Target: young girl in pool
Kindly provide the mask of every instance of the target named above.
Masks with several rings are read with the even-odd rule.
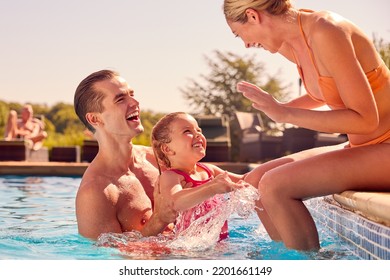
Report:
[[[195,220],[203,216],[213,209],[220,206],[222,200],[219,194],[227,193],[242,187],[249,185],[242,181],[244,175],[239,175],[224,171],[215,165],[202,163],[198,162],[205,156],[206,150],[206,139],[196,121],[191,115],[181,112],[176,112],[164,116],[154,127],[152,131],[152,146],[158,162],[161,176],[160,175],[159,191],[166,199],[172,200],[174,210],[181,213],[175,223],[175,232],[179,233],[186,229]],[[228,234],[228,226],[226,220],[220,232],[220,240],[227,238]],[[184,188],[181,183],[184,180],[187,184]]]

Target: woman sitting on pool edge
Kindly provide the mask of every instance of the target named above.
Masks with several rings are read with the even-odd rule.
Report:
[[[203,216],[212,209],[218,207],[222,201],[217,195],[227,193],[242,187],[250,185],[242,180],[245,175],[239,175],[225,171],[212,164],[198,163],[206,155],[206,139],[198,125],[197,121],[189,114],[182,112],[176,112],[164,116],[154,127],[152,131],[152,146],[155,153],[160,169],[159,191],[167,200],[172,200],[174,210],[181,212],[175,224],[175,232],[179,233],[183,231],[195,220]],[[220,240],[228,237],[228,226],[226,220],[220,232]],[[183,188],[181,183],[184,179],[189,185]]]
[[[286,103],[279,102],[266,92],[254,85],[244,82],[239,82],[236,89],[252,102],[253,107],[263,112],[275,122],[292,124],[297,126],[322,132],[347,134],[349,143],[339,145],[310,149],[262,164],[263,175],[258,186],[260,193],[263,211],[258,213],[267,231],[273,240],[283,241],[286,247],[301,250],[316,250],[320,247],[318,234],[315,223],[303,202],[304,199],[340,193],[347,190],[364,191],[390,191],[390,176],[388,175],[390,163],[390,71],[382,60],[373,43],[356,25],[336,14],[328,11],[299,10],[292,7],[290,0],[225,0],[223,7],[226,21],[234,35],[242,39],[246,48],[254,47],[263,48],[272,53],[278,53],[296,65],[307,93]],[[331,110],[313,110],[325,105]]]

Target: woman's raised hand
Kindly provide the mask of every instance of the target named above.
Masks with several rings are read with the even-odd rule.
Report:
[[[267,92],[263,90],[255,85],[244,81],[237,83],[237,90],[244,94],[242,95],[254,103],[251,104],[254,108],[265,113],[269,117],[273,120],[277,122],[281,122],[285,112],[285,108],[272,96]]]

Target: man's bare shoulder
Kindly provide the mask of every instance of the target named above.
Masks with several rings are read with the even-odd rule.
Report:
[[[153,152],[152,147],[150,146],[141,145],[137,144],[135,144],[133,145],[134,149],[141,151],[146,151]]]
[[[84,197],[92,197],[96,199],[100,196],[102,200],[104,196],[104,190],[110,184],[110,180],[104,176],[98,174],[93,172],[88,168],[84,174],[79,187],[77,194],[77,199],[81,199]]]
[[[133,152],[137,153],[141,153],[149,155],[154,155],[153,152],[153,151],[152,147],[148,146],[140,145],[133,145]]]
[[[80,184],[76,197],[76,214],[79,232],[84,236],[91,238],[96,239],[101,232],[121,232],[121,227],[117,217],[118,208],[114,206],[116,205],[119,199],[120,193],[116,185],[110,182],[108,178],[102,175],[93,176],[93,172],[89,173],[87,168]]]
[[[134,145],[133,148],[133,153],[139,157],[143,157],[153,165],[156,167],[157,167],[156,159],[152,148],[153,147],[141,145]]]
[[[78,196],[92,196],[99,199],[103,199],[111,202],[115,202],[114,196],[125,195],[128,193],[128,190],[134,190],[142,187],[140,180],[137,176],[137,174],[124,172],[125,173],[116,173],[112,169],[110,173],[109,166],[97,164],[96,162],[92,162],[85,172],[82,178],[79,188],[78,192]]]

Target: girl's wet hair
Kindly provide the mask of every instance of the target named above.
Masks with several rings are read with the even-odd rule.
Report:
[[[151,138],[151,143],[158,165],[160,173],[161,175],[161,165],[167,168],[171,168],[171,163],[165,154],[162,150],[162,145],[170,143],[172,140],[170,136],[171,132],[171,125],[173,121],[177,119],[179,115],[188,115],[184,112],[175,112],[166,115],[160,119],[152,129]]]

